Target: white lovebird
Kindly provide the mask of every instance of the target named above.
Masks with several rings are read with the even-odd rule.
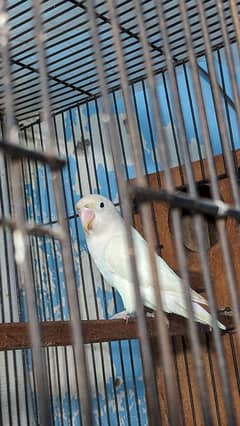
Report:
[[[76,209],[79,215],[84,229],[89,252],[96,265],[106,281],[120,293],[126,310],[125,314],[130,315],[136,313],[136,308],[133,284],[131,281],[131,269],[128,251],[127,238],[125,222],[111,201],[100,195],[93,194],[83,197],[76,205]],[[173,313],[187,318],[187,311],[183,291],[183,287],[181,279],[167,264],[161,257],[156,254],[156,259],[161,289],[161,294],[164,312]],[[152,276],[149,262],[148,245],[142,236],[133,228],[133,235],[141,293],[144,306],[151,309],[156,309],[153,285],[151,279]],[[210,326],[212,325],[211,316],[200,304],[207,305],[207,301],[203,297],[193,290],[191,291],[194,313],[196,321]],[[225,329],[224,325],[218,322],[220,328]]]

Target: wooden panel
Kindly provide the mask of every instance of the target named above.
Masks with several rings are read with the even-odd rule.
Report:
[[[200,409],[198,387],[195,378],[193,362],[189,343],[187,338],[174,337],[175,357],[180,391],[183,407],[183,417],[186,425],[204,425]],[[216,355],[212,337],[201,335],[201,343],[204,363],[206,371],[206,380],[208,387],[209,396],[215,424],[227,425],[227,420],[221,393],[221,386]],[[178,267],[173,234],[171,227],[169,209],[165,202],[153,203],[153,220],[161,246],[161,255],[174,270],[178,273]],[[211,274],[217,302],[219,309],[231,305],[223,258],[218,240],[208,251]],[[231,384],[232,393],[237,415],[237,424],[240,424],[239,395],[238,374],[240,355],[236,337],[224,335],[222,339],[224,347],[229,379]],[[237,225],[233,219],[226,219],[225,224],[236,272],[238,289],[240,288],[239,236]],[[186,248],[186,252],[192,287],[201,293],[204,289],[198,253]],[[226,202],[231,204],[232,198],[228,179],[226,177],[219,180],[219,187],[222,199]],[[219,176],[224,174],[224,167],[223,158],[220,156],[215,158],[216,168]],[[198,182],[202,181],[200,163],[196,161],[193,165],[195,179]],[[157,175],[153,174],[148,176],[149,187],[157,189],[159,181]],[[176,168],[172,171],[176,187],[182,185],[180,170]],[[161,372],[159,370],[158,379],[160,400],[165,399]],[[137,228],[142,231],[140,218],[136,213],[135,222]],[[160,173],[161,182],[164,189],[164,175]],[[159,357],[156,356],[157,369],[162,368],[159,364]],[[192,239],[192,229],[189,229],[188,237]],[[237,152],[238,161],[240,160],[239,152]]]

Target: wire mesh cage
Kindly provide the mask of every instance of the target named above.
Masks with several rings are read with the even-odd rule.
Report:
[[[240,333],[239,289],[239,223],[240,106],[239,102],[240,62],[239,53],[240,45],[239,2],[235,0],[170,0],[166,1],[144,0],[44,0],[0,0],[1,97],[0,186],[0,246],[0,425],[235,425],[240,424],[239,396],[240,390],[239,353]],[[78,207],[89,194],[95,194],[94,205],[85,201],[84,210],[93,215],[86,224]],[[97,214],[102,207],[108,212],[107,207],[113,212],[99,229]],[[123,223],[118,215],[114,224],[115,208],[123,217]],[[132,226],[146,239],[146,244]]]

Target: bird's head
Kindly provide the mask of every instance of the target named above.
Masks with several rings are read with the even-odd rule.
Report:
[[[91,194],[84,197],[76,203],[76,210],[80,217],[81,221],[83,227],[85,232],[89,235],[89,234],[108,229],[113,224],[114,218],[119,218],[119,214],[112,202],[103,196],[95,194]]]

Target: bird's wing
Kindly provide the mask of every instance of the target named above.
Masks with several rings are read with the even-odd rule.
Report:
[[[131,281],[131,274],[129,256],[129,252],[125,236],[123,233],[117,233],[108,238],[107,244],[105,244],[101,259],[109,269],[110,273],[122,278]]]
[[[178,314],[183,316],[187,316],[187,312],[185,300],[183,293],[182,294],[170,291],[161,291],[161,295],[164,311],[169,313],[174,312]],[[141,289],[142,296],[144,305],[151,309],[156,309],[156,305],[153,287],[145,287]],[[194,304],[198,303],[207,305],[207,302],[203,303],[202,299],[205,300],[200,296],[199,300],[196,301],[192,296],[192,300]]]
[[[107,263],[111,273],[117,277],[122,278],[128,281],[132,281],[131,275],[130,258],[125,232],[117,232],[108,239],[108,242],[105,246],[103,256],[104,263]],[[150,292],[152,295],[152,275],[149,260],[148,245],[141,235],[133,228],[133,235],[136,258],[138,273],[140,281],[141,289],[146,289],[146,293]],[[182,297],[183,293],[182,281],[180,278],[168,265],[160,256],[156,255],[156,260],[161,290],[168,293],[178,295]],[[206,299],[192,289],[191,291],[191,297],[194,302],[207,305]]]

